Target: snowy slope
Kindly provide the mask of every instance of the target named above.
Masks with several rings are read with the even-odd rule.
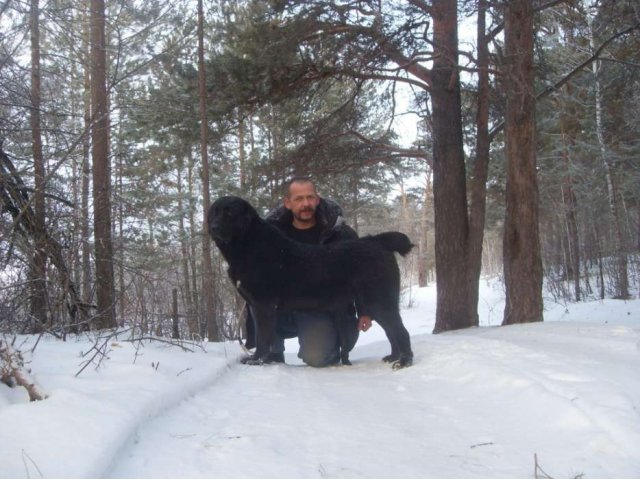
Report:
[[[296,357],[295,341],[287,343],[287,365],[252,367],[237,363],[240,350],[236,344],[206,345],[207,351],[185,352],[153,342],[137,352],[131,343],[113,342],[109,358],[99,370],[87,369],[76,379],[81,360],[79,353],[92,347],[87,340],[66,343],[42,339],[33,356],[33,373],[50,396],[45,402],[28,404],[24,395],[0,386],[0,477],[135,477],[139,478],[200,477],[366,477],[373,478],[460,477],[483,478],[534,476],[534,454],[543,470],[553,477],[640,477],[640,301],[609,301],[550,307],[543,324],[503,327],[486,327],[432,336],[435,307],[434,287],[412,291],[412,308],[402,312],[413,341],[415,365],[396,372],[379,360],[390,348],[378,326],[363,335],[351,356],[354,366],[315,369],[304,366]],[[481,325],[499,324],[503,306],[500,288],[482,282]]]

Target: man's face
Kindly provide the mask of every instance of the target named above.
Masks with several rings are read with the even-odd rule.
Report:
[[[288,196],[285,197],[284,202],[285,207],[291,211],[294,217],[294,221],[304,225],[314,226],[315,222],[315,215],[316,209],[320,201],[320,199],[315,190],[314,185],[310,182],[295,182],[290,185]]]

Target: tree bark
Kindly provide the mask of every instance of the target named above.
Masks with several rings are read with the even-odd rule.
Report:
[[[467,272],[469,229],[467,211],[466,184],[461,115],[460,81],[458,71],[457,4],[456,0],[433,0],[432,13],[434,25],[434,60],[432,72],[431,97],[433,108],[433,190],[434,194],[437,306],[434,333],[467,327],[472,324],[472,316],[469,310]]]
[[[180,339],[179,323],[178,304],[178,295],[177,290],[175,287],[172,291],[172,339]]]
[[[478,60],[478,83],[476,125],[476,152],[472,175],[469,188],[470,201],[469,210],[469,253],[468,276],[468,305],[472,326],[479,326],[478,312],[479,284],[482,267],[482,256],[486,207],[486,185],[487,181],[490,150],[490,143],[488,123],[489,119],[489,62],[488,41],[486,33],[486,22],[487,0],[479,0],[478,5],[477,38]]]
[[[505,3],[505,58],[503,68],[503,80],[507,98],[505,121],[506,163],[507,178],[506,185],[506,209],[503,244],[503,252],[506,298],[503,325],[543,321],[542,276],[538,223],[538,194],[536,170],[535,130],[535,110],[533,50],[534,45],[533,10],[530,0],[511,0]]]
[[[636,220],[636,249],[639,254],[640,252],[640,205],[638,205],[636,215],[637,215]],[[637,192],[638,191],[640,191],[640,178],[638,178]]]
[[[192,302],[194,309],[193,313],[196,319],[198,328],[196,331],[200,338],[204,338],[205,334],[201,317],[201,311],[198,280],[199,276],[197,259],[198,257],[198,251],[196,239],[197,235],[195,227],[195,218],[196,206],[194,182],[194,160],[192,150],[188,150],[187,182],[188,194],[189,238],[191,238],[189,259],[191,275],[191,288],[193,300]]]
[[[206,82],[204,58],[204,23],[203,0],[198,0],[198,70],[199,92],[200,128],[200,145],[202,164],[203,225],[202,239],[204,272],[203,285],[204,312],[206,317],[207,333],[209,341],[220,341],[220,336],[217,324],[213,272],[211,256],[211,244],[207,234],[207,214],[210,203],[209,167],[207,146],[208,142],[208,124],[206,108],[207,100]]]
[[[239,108],[238,113],[238,156],[239,164],[240,182],[240,187],[241,191],[245,192],[247,188],[247,174],[248,170],[246,162],[245,139],[245,121],[241,111]]]
[[[564,217],[567,229],[568,246],[569,254],[569,268],[567,273],[574,285],[574,293],[576,302],[581,300],[580,277],[580,250],[577,219],[577,202],[574,190],[573,182],[573,178],[571,174],[571,161],[569,148],[566,144],[566,137],[563,131],[564,150],[563,153],[565,170],[562,185],[562,195],[564,210]]]
[[[45,164],[43,154],[41,128],[41,85],[40,60],[39,0],[31,0],[30,22],[31,34],[31,102],[30,117],[34,166],[35,187],[34,198],[34,212],[35,216],[34,255],[30,268],[31,290],[31,297],[30,306],[31,314],[39,323],[41,328],[47,321],[47,314],[46,261],[47,257],[44,237],[46,212],[45,193]]]
[[[95,322],[96,329],[116,328],[113,254],[111,223],[111,173],[109,153],[109,119],[106,77],[105,11],[105,0],[91,0],[91,89],[92,111],[92,144],[93,178],[94,228],[96,277],[97,311]]]
[[[419,287],[425,287],[428,285],[429,277],[428,254],[428,239],[427,212],[430,211],[431,179],[431,173],[429,169],[425,173],[425,186],[423,198],[423,202],[420,221],[420,236],[418,246],[418,254],[419,258],[418,263],[418,279]]]
[[[117,198],[121,199],[117,205],[117,228],[118,236],[116,246],[116,252],[113,254],[118,256],[118,282],[117,303],[119,307],[120,318],[124,318],[126,302],[125,267],[125,251],[124,247],[125,241],[125,229],[124,220],[125,216],[123,199],[124,197],[124,171],[125,167],[124,156],[122,152],[124,148],[120,141],[124,136],[122,129],[124,122],[121,117],[118,122],[118,139],[116,158],[116,169],[115,177],[117,192]],[[119,113],[123,111],[123,108],[118,108]],[[115,224],[113,230],[116,231]]]
[[[81,193],[81,232],[82,254],[81,260],[82,268],[81,295],[83,299],[87,304],[92,301],[91,274],[91,247],[89,242],[90,236],[89,210],[90,178],[92,173],[90,156],[91,152],[91,139],[89,133],[91,129],[91,66],[90,62],[91,56],[90,33],[91,29],[90,22],[90,12],[83,12],[83,37],[82,41],[83,63],[83,101],[84,105],[83,114],[84,130],[82,144],[82,170]]]
[[[187,211],[183,197],[183,181],[182,177],[183,161],[181,158],[178,163],[177,174],[178,209],[179,213],[179,230],[181,250],[184,293],[183,297],[186,308],[186,312],[187,324],[190,336],[192,338],[199,334],[196,318],[194,315],[193,299],[191,289],[189,271],[189,257],[188,238],[184,220]]]

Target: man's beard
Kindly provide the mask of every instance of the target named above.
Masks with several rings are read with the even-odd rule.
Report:
[[[295,219],[300,222],[303,223],[311,223],[315,221],[315,209],[313,208],[306,208],[302,210],[297,214],[294,214]],[[310,213],[310,215],[308,216],[301,216],[305,213]]]

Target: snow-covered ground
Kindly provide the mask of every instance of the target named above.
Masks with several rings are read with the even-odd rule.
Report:
[[[45,401],[28,403],[26,393],[0,385],[0,477],[112,477],[116,478],[263,477],[415,478],[419,477],[524,478],[544,475],[540,469],[554,477],[640,477],[640,300],[592,302],[566,306],[548,303],[544,323],[494,328],[501,320],[504,299],[500,286],[483,280],[480,305],[481,328],[431,335],[435,312],[435,287],[411,291],[411,307],[402,313],[411,334],[416,363],[411,368],[395,371],[379,360],[390,349],[382,331],[376,326],[362,336],[351,356],[354,366],[315,369],[302,365],[296,357],[296,340],[287,342],[287,365],[245,366],[237,362],[242,353],[237,343],[209,344],[192,352],[157,342],[134,344],[119,339],[108,342],[108,356],[97,370],[91,366],[76,377],[94,342],[86,337],[63,342],[43,337],[30,358],[34,377],[49,396]],[[36,338],[27,336],[21,350],[25,353]]]

